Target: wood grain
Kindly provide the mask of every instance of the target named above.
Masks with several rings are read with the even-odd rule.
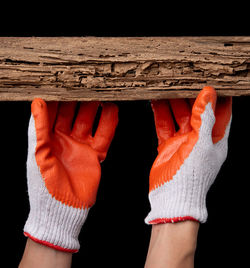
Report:
[[[23,100],[32,100],[36,97],[40,97],[46,100],[127,100],[148,100],[153,99],[195,97],[203,86],[208,85],[215,87],[219,96],[231,96],[250,95],[250,37],[246,36],[230,37],[214,37],[209,37],[64,37],[0,37],[0,100],[18,101]]]

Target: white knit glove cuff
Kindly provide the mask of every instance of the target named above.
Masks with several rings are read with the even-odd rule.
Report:
[[[79,209],[70,207],[65,205],[51,197],[46,188],[44,187],[39,195],[42,194],[44,197],[42,201],[34,202],[35,206],[31,207],[31,209],[28,218],[24,227],[24,234],[29,237],[33,240],[40,243],[62,251],[71,252],[76,252],[79,250],[80,246],[78,239],[79,234],[82,226],[86,220],[89,209]]]
[[[173,180],[164,184],[153,191],[149,195],[149,199],[151,206],[151,210],[147,217],[144,221],[148,224],[158,223],[177,222],[187,220],[195,220],[201,222],[205,222],[207,218],[206,200],[206,196],[208,189],[208,182],[211,180],[208,178],[204,180],[203,184],[198,184],[198,181],[196,181],[191,178],[180,178],[181,182],[177,182]],[[192,182],[189,180],[189,185],[184,184],[188,179],[192,179]]]

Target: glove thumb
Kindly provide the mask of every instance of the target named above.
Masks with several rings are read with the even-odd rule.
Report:
[[[197,98],[194,104],[192,109],[191,124],[192,128],[200,135],[204,137],[207,137],[211,139],[212,135],[212,130],[215,123],[215,115],[214,115],[217,97],[216,92],[214,88],[209,86],[207,86],[202,89]],[[202,129],[202,134],[201,131],[201,126],[203,126]]]

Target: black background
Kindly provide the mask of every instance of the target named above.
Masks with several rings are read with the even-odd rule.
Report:
[[[80,252],[73,256],[73,267],[143,267],[146,257],[151,228],[143,223],[149,210],[148,195],[148,175],[156,154],[157,143],[151,107],[148,101],[119,102],[119,124],[113,141],[106,159],[102,165],[102,177],[96,203],[91,210],[79,238],[81,245]],[[95,2],[90,3],[62,2],[53,6],[49,3],[24,4],[2,6],[0,22],[0,36],[154,36],[227,35],[249,35],[247,7],[238,2],[236,6],[231,6],[232,2],[220,8],[217,3],[208,2],[199,5],[178,3],[175,7],[166,1],[164,5],[159,2],[142,2],[140,8],[133,2],[101,3]],[[228,157],[208,194],[207,203],[209,216],[207,223],[200,226],[195,263],[195,267],[225,267],[244,266],[248,258],[249,224],[248,220],[249,202],[249,155],[250,148],[249,133],[249,97],[234,97],[233,102],[233,118],[230,136]],[[1,124],[1,219],[1,257],[6,260],[6,267],[17,267],[24,250],[26,239],[23,235],[22,230],[28,215],[29,207],[26,182],[27,130],[30,113],[30,102],[0,102]]]

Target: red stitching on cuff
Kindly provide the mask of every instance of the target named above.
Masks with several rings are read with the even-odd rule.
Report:
[[[70,253],[74,253],[78,252],[78,250],[70,249],[63,248],[59,246],[55,245],[53,245],[53,244],[46,241],[40,240],[30,235],[29,233],[25,232],[24,231],[24,235],[27,237],[28,237],[35,242],[39,243],[46,246],[54,249],[57,250]]]
[[[199,222],[198,220],[190,216],[183,216],[185,217],[181,217],[167,218],[160,218],[150,221],[149,224],[158,224],[171,223],[175,223],[189,220]]]

